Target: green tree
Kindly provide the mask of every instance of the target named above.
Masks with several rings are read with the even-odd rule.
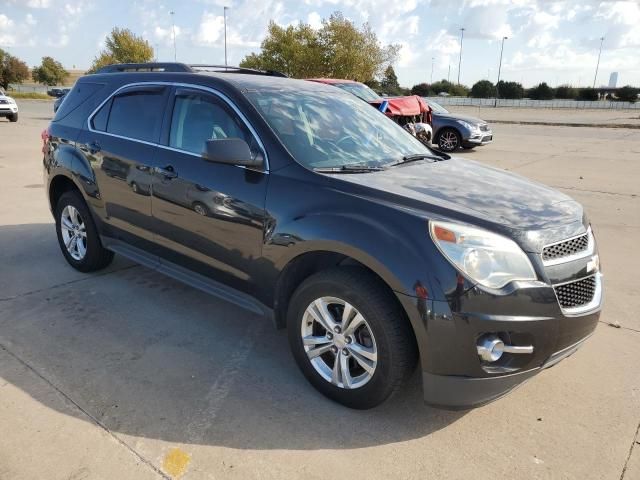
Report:
[[[426,83],[415,84],[411,89],[411,94],[425,97],[431,95],[431,90],[430,86]]]
[[[395,71],[390,64],[385,70],[380,83],[380,88],[388,95],[400,95],[403,93],[398,81]]]
[[[599,98],[598,92],[596,89],[592,88],[583,88],[578,91],[578,95],[577,98],[578,100],[587,101],[597,101]]]
[[[524,97],[524,89],[522,85],[518,82],[506,82],[502,80],[497,83],[497,91],[500,98],[509,99],[520,99]]]
[[[555,97],[559,99],[575,99],[578,95],[578,90],[569,85],[561,85],[556,88],[555,93]]]
[[[87,73],[93,73],[103,66],[119,63],[144,63],[149,62],[154,58],[154,53],[152,48],[148,41],[136,35],[128,29],[122,29],[115,27],[105,41],[105,49],[100,52],[94,59],[93,64]]]
[[[40,66],[36,67],[32,70],[32,79],[38,83],[50,86],[58,85],[63,83],[69,75],[68,71],[65,70],[61,63],[48,56],[42,57],[42,62]]]
[[[0,86],[6,90],[10,83],[22,83],[25,79],[29,78],[29,69],[26,63],[16,57],[1,49],[0,50]]]
[[[491,98],[495,96],[496,92],[495,85],[491,81],[487,80],[480,80],[473,85],[470,92],[470,96],[476,98]]]
[[[260,53],[250,53],[239,64],[243,67],[282,71],[289,76],[298,78],[319,77],[327,77],[356,80],[363,82],[367,82],[381,76],[385,68],[394,62],[397,57],[400,47],[396,45],[382,46],[368,23],[358,28],[340,13],[335,11],[328,19],[323,20],[321,29],[315,30],[304,24],[283,28],[271,21],[266,38],[262,41]]]
[[[529,98],[536,100],[548,100],[553,99],[554,95],[553,89],[545,82],[543,82],[538,85],[534,87],[529,90]]]
[[[640,93],[640,89],[628,85],[620,88],[616,91],[616,96],[620,101],[635,102],[638,100],[638,94]]]

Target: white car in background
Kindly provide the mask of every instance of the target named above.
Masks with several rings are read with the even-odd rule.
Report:
[[[8,96],[6,96],[4,91],[0,87],[0,118],[3,117],[7,118],[11,122],[17,122],[18,118],[18,107],[14,99]]]

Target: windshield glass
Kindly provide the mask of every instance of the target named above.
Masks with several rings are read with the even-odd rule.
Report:
[[[340,88],[368,102],[373,102],[382,100],[380,96],[368,86],[364,84],[354,83],[347,83],[343,84],[335,84]]]
[[[445,108],[436,102],[429,99],[424,99],[434,112],[439,113],[449,113],[449,111]]]
[[[417,154],[434,155],[431,151],[413,136],[376,109],[352,95],[338,92],[334,95],[327,95],[327,91],[262,90],[246,92],[247,96],[289,151],[299,163],[309,168],[338,168],[354,165],[370,167],[383,167],[397,162],[405,156]]]

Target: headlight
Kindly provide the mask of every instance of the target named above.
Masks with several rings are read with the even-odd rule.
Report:
[[[528,258],[519,246],[513,241],[503,236],[480,229],[447,222],[430,221],[430,234],[436,245],[446,258],[460,271],[479,284],[492,288],[500,288],[513,280],[536,280],[536,274]]]
[[[464,126],[466,128],[471,131],[474,131],[479,130],[479,126],[470,123],[462,120],[457,120],[457,122]]]

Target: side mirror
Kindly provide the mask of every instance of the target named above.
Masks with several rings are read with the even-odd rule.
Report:
[[[212,162],[250,167],[262,167],[264,159],[260,153],[253,158],[249,145],[243,139],[237,138],[228,138],[224,139],[217,139],[207,140],[203,157],[207,160]]]

